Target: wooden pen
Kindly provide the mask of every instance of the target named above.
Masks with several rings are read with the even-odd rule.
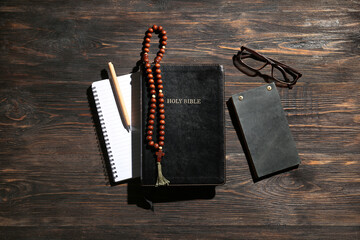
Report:
[[[113,65],[110,61],[108,64],[111,76],[110,79],[111,82],[114,87],[115,92],[114,96],[115,95],[119,103],[120,110],[123,116],[124,124],[127,131],[130,131],[130,119],[125,105],[125,101],[124,100],[121,91],[119,83],[118,85],[117,76]]]

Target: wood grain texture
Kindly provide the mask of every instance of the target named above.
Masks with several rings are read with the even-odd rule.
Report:
[[[360,1],[276,1],[272,0],[254,1],[146,1],[140,0],[44,1],[3,0],[0,4],[0,198],[0,239],[9,239],[353,239],[360,238],[360,11]],[[216,188],[215,196],[204,190],[195,189],[157,192],[159,199],[154,212],[144,209],[137,200],[142,196],[142,189],[134,189],[130,183],[110,187],[106,177],[87,94],[91,82],[101,79],[101,72],[110,60],[117,68],[125,69],[120,74],[130,72],[139,59],[144,31],[154,23],[163,25],[168,33],[168,49],[163,64],[223,64],[226,72],[225,95],[227,101],[231,95],[264,84],[262,79],[245,76],[232,65],[232,56],[244,45],[298,69],[303,75],[293,90],[278,89],[302,162],[300,168],[254,183],[244,154],[227,110],[226,121],[227,184]]]

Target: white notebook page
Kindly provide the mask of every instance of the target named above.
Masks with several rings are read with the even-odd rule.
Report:
[[[117,182],[135,177],[132,170],[132,134],[126,130],[121,119],[109,79],[98,81],[93,83],[92,87],[99,117],[103,133],[112,170],[114,182]],[[131,95],[132,91],[131,86],[131,74],[121,76],[117,76],[117,80],[120,86],[128,114],[131,120]]]

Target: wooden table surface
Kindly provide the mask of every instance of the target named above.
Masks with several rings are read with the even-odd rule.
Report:
[[[3,0],[0,4],[0,77],[0,239],[353,239],[360,239],[360,95],[360,1],[274,1],[224,1],[143,1],[97,0],[87,1]],[[258,182],[253,182],[248,164],[226,107],[226,139],[227,181],[225,185],[216,187],[213,195],[205,188],[198,188],[160,191],[152,212],[140,200],[143,190],[133,183],[111,186],[105,173],[87,93],[91,83],[102,78],[109,60],[122,70],[119,74],[130,72],[138,60],[145,30],[153,24],[163,25],[168,33],[168,45],[163,64],[223,64],[226,72],[225,102],[232,94],[263,85],[263,78],[245,76],[233,66],[232,57],[244,45],[298,69],[304,75],[292,90],[279,88],[282,103],[302,161],[298,169],[276,175]]]

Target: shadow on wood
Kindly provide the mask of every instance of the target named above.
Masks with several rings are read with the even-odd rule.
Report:
[[[139,207],[153,210],[153,203],[167,202],[182,201],[200,199],[211,199],[215,197],[216,193],[215,186],[179,186],[173,187],[169,186],[163,187],[145,187],[141,186],[141,182],[139,178],[128,181],[127,194],[128,192],[128,204],[135,204]]]

